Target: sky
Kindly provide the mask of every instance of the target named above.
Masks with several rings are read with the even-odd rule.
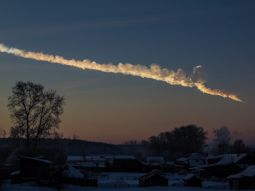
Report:
[[[84,70],[16,57],[12,55],[0,53],[0,127],[9,131],[11,124],[7,107],[8,98],[11,94],[11,89],[17,81],[30,81],[44,85],[46,89],[55,89],[59,94],[64,96],[66,101],[60,131],[67,137],[77,136],[86,140],[113,143],[122,143],[129,140],[140,140],[183,125],[194,124],[201,126],[207,131],[210,137],[214,129],[225,125],[232,131],[233,139],[242,138],[245,142],[255,144],[254,138],[255,128],[255,105],[254,101],[255,93],[255,53],[255,11],[255,2],[251,0],[244,1],[226,0],[204,1],[200,0],[188,1],[180,0],[176,1],[160,0],[155,1],[147,0],[106,0],[78,0],[74,1],[60,0],[41,0],[36,1],[28,0],[2,0],[0,8],[0,42],[12,47],[64,56],[69,59],[90,59],[100,63],[109,63],[116,64],[120,62],[145,65],[157,64],[162,67],[175,70],[181,68],[188,73],[192,73],[193,66],[203,65],[203,76],[207,81],[206,86],[237,94],[245,103],[241,103],[215,96],[204,94],[195,89],[169,85],[163,82],[118,74],[104,73],[96,71]]]

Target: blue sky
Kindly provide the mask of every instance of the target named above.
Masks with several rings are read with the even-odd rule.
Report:
[[[238,94],[246,102],[243,104],[237,103],[218,97],[201,94],[197,90],[169,85],[151,80],[112,74],[108,74],[92,71],[81,71],[77,69],[24,59],[1,53],[0,57],[0,127],[7,129],[11,126],[6,105],[8,96],[11,92],[11,88],[17,80],[31,81],[43,84],[47,88],[53,88],[66,97],[66,103],[61,130],[67,137],[75,134],[84,139],[117,143],[132,139],[141,139],[178,126],[193,123],[200,125],[210,132],[215,128],[225,125],[231,129],[236,137],[244,138],[247,142],[251,142],[254,134],[254,117],[255,105],[253,101],[255,93],[254,78],[255,60],[255,23],[255,1],[148,1],[137,1],[133,0],[125,1],[112,0],[102,1],[71,1],[59,0],[53,1],[11,0],[1,2],[0,11],[0,42],[5,44],[23,49],[61,55],[67,58],[84,59],[91,59],[101,63],[113,63],[124,62],[147,65],[154,63],[170,69],[183,68],[187,73],[192,72],[192,68],[197,65],[202,65],[207,77],[209,87],[221,89]]]

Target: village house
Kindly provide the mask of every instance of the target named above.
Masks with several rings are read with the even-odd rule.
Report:
[[[133,156],[127,155],[116,155],[112,157],[112,158],[107,165],[106,169],[109,171],[128,172],[142,172],[146,171],[147,167],[143,162],[137,159]]]
[[[12,173],[12,180],[13,182],[22,181],[35,181],[47,184],[48,183],[50,182],[52,174],[52,162],[48,160],[43,159],[39,157],[28,157],[22,156],[20,157],[19,158],[19,171],[15,172],[17,173]]]
[[[211,160],[213,159],[215,162],[216,163],[211,163],[211,162],[206,165],[197,167],[190,169],[194,172],[200,172],[201,175],[205,177],[215,177],[224,178],[234,173],[237,173],[241,171],[242,169],[238,163],[239,162],[247,155],[245,154],[222,154],[224,155],[215,156],[211,156],[207,158]]]
[[[108,162],[110,160],[108,155],[96,155],[78,156],[72,156],[72,155],[67,157],[67,164],[71,165],[76,168],[85,170],[96,171],[101,171],[105,169],[106,165]]]
[[[195,167],[204,166],[208,164],[207,156],[206,154],[198,153],[193,153],[186,157],[183,157],[176,159],[176,164],[178,165],[182,165],[188,167],[186,168],[191,168]]]
[[[92,175],[87,173],[83,173],[78,169],[77,169],[72,166],[68,164],[63,168],[61,175],[61,183],[64,184],[70,184],[82,186],[97,186],[97,177],[93,176]]]

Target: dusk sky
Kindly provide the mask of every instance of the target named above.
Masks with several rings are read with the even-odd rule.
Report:
[[[164,131],[169,131],[182,125],[196,124],[205,128],[211,137],[213,129],[223,126],[228,126],[235,138],[242,138],[248,143],[255,143],[254,137],[255,131],[255,29],[255,1],[218,0],[213,1],[191,0],[184,1],[152,0],[89,0],[43,0],[39,1],[25,0],[2,0],[0,4],[0,42],[8,46],[38,52],[63,56],[68,59],[75,59],[79,60],[88,59],[101,63],[108,64],[129,63],[149,66],[154,63],[174,71],[181,68],[190,75],[194,66],[203,65],[203,71],[201,75],[205,80],[208,87],[223,90],[237,95],[245,102],[242,103],[216,96],[204,94],[196,89],[178,86],[173,86],[163,82],[131,76],[80,69],[18,57],[0,52],[0,127],[9,131],[11,124],[7,107],[8,97],[11,93],[11,89],[18,80],[30,81],[44,85],[46,89],[52,88],[65,97],[66,102],[60,130],[67,137],[75,135],[82,139],[93,141],[102,141],[112,143],[122,143],[129,140],[141,140]]]

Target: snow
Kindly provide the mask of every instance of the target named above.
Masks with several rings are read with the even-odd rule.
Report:
[[[195,174],[188,174],[182,178],[184,179],[182,180],[188,180],[195,176]]]
[[[85,159],[88,161],[95,161],[99,162],[99,161],[103,162],[107,160],[111,159],[113,158],[109,155],[88,155],[90,156],[86,156]]]
[[[175,161],[186,163],[188,158],[184,157],[180,157],[182,158],[179,158]]]
[[[246,169],[239,173],[232,175],[229,176],[228,179],[237,179],[243,177],[255,177],[255,165],[252,165],[246,168]]]
[[[24,156],[20,157],[20,158],[32,160],[44,163],[51,164],[52,164],[52,162],[48,160],[40,158],[41,157],[27,157]]]
[[[25,185],[15,184],[7,184],[9,185],[5,185],[1,187],[1,190],[4,191],[55,191],[55,189],[53,188],[44,187],[34,186]]]
[[[195,172],[200,170],[206,167],[211,167],[219,165],[225,165],[234,164],[236,163],[246,156],[248,154],[242,153],[244,154],[226,154],[214,156],[209,156],[208,159],[221,158],[218,162],[211,164],[207,165],[203,165],[195,167],[192,167],[191,170],[193,170]]]
[[[15,176],[20,174],[20,171],[15,171],[11,173],[10,172],[10,176]]]
[[[70,165],[66,165],[66,169],[63,171],[63,175],[64,177],[75,178],[82,178],[80,179],[84,178],[83,174],[81,172]]]
[[[136,159],[134,156],[130,155],[93,155],[83,156],[69,155],[67,158],[67,162],[71,163],[74,162],[81,162],[86,161],[95,162],[99,162],[112,161],[114,159],[129,159],[133,160]]]
[[[222,154],[222,159],[215,164],[218,165],[225,165],[229,164],[236,163],[244,157],[247,155],[245,154],[224,154],[223,156]]]
[[[148,156],[150,157],[146,157],[146,163],[150,165],[161,165],[165,163],[165,161],[163,157],[157,156]]]
[[[74,164],[71,166],[78,167],[91,167],[91,168],[99,166],[94,162],[79,162],[81,163]]]
[[[82,156],[73,155],[69,155],[67,158],[68,163],[69,162],[82,161],[84,160],[84,157]]]
[[[132,159],[132,160],[136,159],[134,156],[130,155],[116,155],[112,158],[117,159]]]
[[[50,164],[52,164],[52,162],[48,160],[36,158],[33,158],[33,160],[34,160],[45,163]]]
[[[102,173],[98,178],[98,183],[99,187],[123,187],[138,186],[138,180],[142,175],[143,177],[144,173],[125,173],[119,172],[121,173]]]
[[[223,182],[211,181],[203,181],[202,183],[202,187],[206,189],[213,189],[215,190],[218,189],[216,190],[221,189],[228,189],[229,187],[229,183],[224,181]]]
[[[189,187],[183,187],[183,178],[188,175],[179,174],[175,174],[167,173],[165,174],[169,181],[169,186],[165,187],[138,187],[138,179],[145,174],[143,173],[133,173],[117,172],[119,173],[113,172],[104,172],[98,175],[98,187],[83,187],[71,185],[63,185],[62,191],[66,191],[70,190],[75,191],[80,191],[84,190],[89,191],[230,191],[228,181],[202,181],[202,188],[194,187],[195,188]],[[40,187],[34,183],[10,184],[10,181],[2,184],[1,191],[13,191],[17,190],[24,191],[50,191],[57,190],[49,187]],[[80,178],[82,174],[78,170],[74,168],[70,165],[68,165],[67,175],[71,177],[78,177]],[[255,165],[248,168],[245,172],[250,173],[255,171]]]
[[[154,176],[155,175],[160,174],[158,175],[162,175],[162,173],[158,170],[156,169],[150,172],[145,174],[145,175],[139,178],[144,179],[148,179]]]

